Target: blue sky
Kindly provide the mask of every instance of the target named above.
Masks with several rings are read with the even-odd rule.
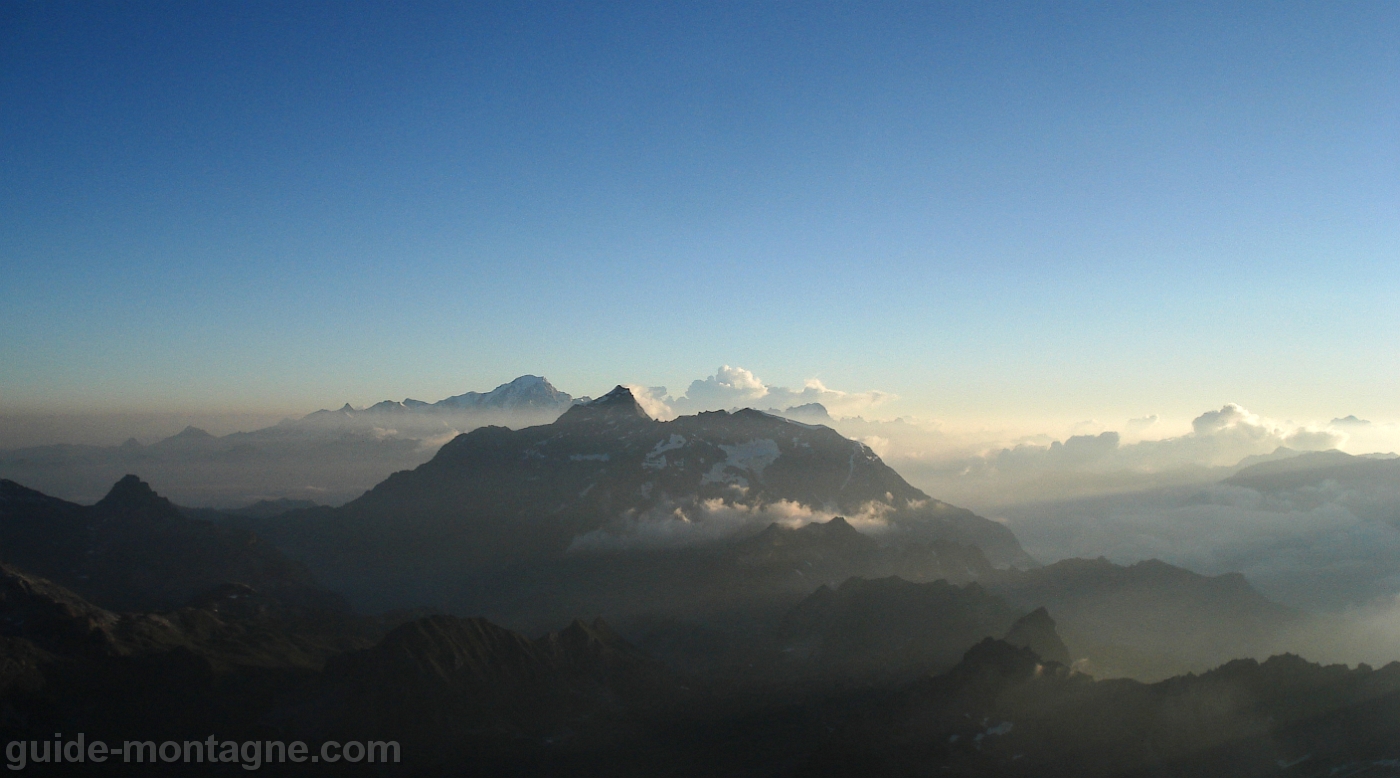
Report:
[[[1187,417],[1229,401],[1278,416],[1395,418],[1400,351],[1400,5],[1392,3],[461,4],[269,3],[72,4],[3,2],[0,17],[0,413],[299,410],[409,396],[432,400],[536,372],[572,394],[598,394],[619,381],[683,388],[727,363],[790,387],[816,376],[831,388],[898,394],[883,411],[962,419],[1119,418],[1155,413]]]

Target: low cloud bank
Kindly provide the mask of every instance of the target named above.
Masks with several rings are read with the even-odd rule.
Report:
[[[568,549],[569,553],[580,553],[646,549],[678,548],[705,544],[758,531],[773,523],[789,527],[798,527],[813,522],[825,523],[840,514],[859,531],[876,534],[888,528],[887,516],[892,506],[880,503],[869,503],[855,515],[814,508],[789,500],[753,505],[748,505],[714,498],[689,502],[668,501],[644,512],[625,514],[607,526],[575,537]]]
[[[1400,437],[1395,425],[1360,425],[1342,420],[1312,425],[1270,420],[1233,403],[1197,416],[1186,434],[1145,440],[1140,436],[1160,423],[1155,416],[1129,420],[1123,433],[1115,430],[1069,436],[1055,441],[1042,434],[1007,444],[997,442],[994,434],[949,433],[939,426],[902,419],[888,422],[843,417],[831,423],[838,431],[865,442],[912,483],[942,499],[983,511],[1028,502],[1218,481],[1242,465],[1303,452],[1343,448],[1368,451],[1388,450]]]
[[[1310,609],[1341,611],[1391,600],[1400,590],[1400,529],[1379,516],[1353,510],[1349,491],[1324,485],[1267,493],[1228,484],[1211,484],[1203,487],[1177,488],[1013,507],[1001,514],[1029,552],[1044,562],[1073,557],[1104,557],[1123,565],[1152,557],[1208,575],[1240,571],[1266,595],[1282,603]]]

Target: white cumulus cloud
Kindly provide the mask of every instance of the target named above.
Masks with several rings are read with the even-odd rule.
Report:
[[[845,391],[828,387],[818,378],[809,379],[798,389],[767,383],[748,369],[723,364],[710,376],[692,381],[684,394],[674,397],[667,395],[664,387],[631,387],[645,409],[655,417],[664,418],[710,410],[726,410],[749,407],[761,410],[785,410],[791,407],[818,403],[824,406],[832,416],[850,416],[859,414],[895,398],[893,394],[881,391]]]

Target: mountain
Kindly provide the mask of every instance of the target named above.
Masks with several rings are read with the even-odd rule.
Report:
[[[288,605],[245,586],[228,584],[206,591],[181,607],[163,612],[113,613],[50,581],[0,563],[0,740],[44,741],[64,734],[70,744],[79,733],[89,741],[203,741],[214,733],[229,741],[284,738],[293,731],[309,740],[325,734],[326,718],[322,711],[338,711],[336,699],[326,696],[340,687],[324,684],[328,662],[374,645],[395,623],[318,609]],[[94,771],[126,776],[150,775],[150,764],[132,765],[118,757]],[[264,772],[291,774],[284,765],[269,765]],[[183,774],[202,774],[202,767],[185,767]],[[84,774],[71,765],[60,774]],[[319,733],[301,729],[304,724],[322,728]],[[13,750],[8,765],[16,766]]]
[[[651,774],[644,764],[658,752],[672,770],[688,755],[667,753],[667,736],[657,732],[657,721],[674,721],[695,695],[658,664],[622,640],[602,620],[579,621],[534,640],[482,620],[435,616],[408,621],[386,631],[373,619],[320,620],[314,612],[287,610],[247,587],[222,587],[181,608],[161,613],[114,613],[46,580],[0,564],[0,739],[42,741],[82,732],[88,741],[202,742],[213,732],[222,740],[300,740],[316,744],[326,739],[392,742],[400,757],[371,771],[377,775],[597,774],[599,763],[613,769],[636,762],[633,774]],[[118,775],[146,775],[150,765],[134,768],[119,759],[102,769]],[[300,775],[295,765],[273,763],[260,766],[275,775]],[[357,765],[325,766],[326,774],[364,774]]]
[[[553,387],[547,379],[538,376],[524,375],[485,393],[470,392],[444,399],[433,405],[437,407],[457,409],[469,408],[476,409],[511,410],[533,409],[556,411],[567,409],[574,401],[571,396]]]
[[[384,401],[360,410],[347,404],[337,410],[322,410],[266,428],[217,436],[194,427],[146,446],[132,439],[119,446],[50,445],[0,451],[0,476],[77,502],[100,500],[109,485],[125,473],[140,472],[180,504],[230,509],[260,500],[294,499],[336,504],[354,498],[393,472],[418,466],[429,459],[440,445],[461,432],[492,424],[519,427],[550,423],[575,401],[539,376],[522,376],[489,392],[469,392],[432,403],[415,400]]]
[[[341,739],[397,740],[418,759],[431,762],[468,759],[485,773],[483,762],[512,770],[548,757],[552,743],[572,749],[605,747],[636,739],[648,724],[646,711],[673,705],[686,692],[657,664],[623,641],[601,619],[588,623],[576,619],[569,626],[534,640],[485,620],[438,616],[403,624],[371,648],[343,655],[327,668],[321,693],[337,700],[331,730]]]
[[[974,583],[959,587],[942,580],[916,584],[897,577],[870,580],[853,576],[834,589],[823,585],[785,616],[778,633],[782,651],[807,672],[839,677],[848,682],[869,683],[907,680],[952,667],[969,647],[988,635],[1003,635],[1017,623],[1014,608]]]
[[[1275,651],[1303,616],[1260,595],[1240,574],[1205,576],[1154,559],[1124,566],[1100,559],[1070,559],[1030,570],[1001,570],[980,579],[981,584],[1020,609],[1046,608],[1057,617],[1058,627],[1075,660],[1086,660],[1082,667],[1090,674],[1155,679],[1210,668],[1233,658],[1266,656]]]
[[[1207,672],[1148,684],[1127,680],[1100,681],[1040,656],[1034,646],[1056,645],[1053,621],[1041,610],[1015,620],[1003,639],[971,637],[968,605],[993,596],[969,587],[889,581],[854,581],[809,603],[815,634],[860,636],[845,643],[876,658],[897,654],[901,633],[948,645],[953,634],[965,636],[961,657],[941,674],[886,677],[879,685],[850,687],[810,678],[783,687],[751,675],[744,687],[669,670],[620,637],[603,620],[579,620],[534,639],[483,619],[430,616],[375,630],[353,618],[333,625],[285,608],[246,587],[220,587],[164,613],[114,613],[46,580],[0,564],[0,739],[70,742],[78,731],[91,740],[203,741],[213,732],[222,740],[396,742],[402,760],[390,764],[321,766],[327,774],[406,776],[487,775],[848,775],[895,776],[1395,775],[1400,739],[1400,662],[1380,668],[1317,665],[1291,655],[1229,662]],[[260,769],[275,775],[297,775],[297,765],[266,763]],[[114,775],[146,774],[114,761]],[[889,611],[880,601],[913,606]]]
[[[1044,660],[1068,666],[1072,663],[1072,656],[1057,631],[1056,624],[1045,608],[1042,606],[1017,620],[1010,630],[1002,639],[1011,646],[1029,648]]]
[[[1400,662],[1381,668],[1314,665],[1290,654],[1261,662],[1237,659],[1199,676],[1182,676],[1151,685],[1130,681],[1099,681],[1038,657],[1033,650],[990,638],[969,649],[962,662],[942,676],[921,681],[878,706],[870,706],[829,736],[796,774],[803,777],[865,775],[881,778],[918,775],[1091,776],[1191,775],[1196,776],[1359,775],[1395,776],[1400,764]]]
[[[525,374],[488,392],[467,392],[432,403],[411,399],[400,401],[385,400],[362,409],[356,409],[347,403],[338,410],[319,410],[300,419],[285,422],[278,426],[343,428],[365,424],[426,425],[433,430],[445,419],[466,414],[519,415],[535,423],[548,423],[569,408],[575,398],[558,390],[546,378]]]
[[[1295,644],[1312,645],[1309,617],[1267,600],[1238,575],[1204,576],[1154,560],[1124,567],[1102,560],[1067,560],[1031,570],[985,570],[961,587],[928,576],[918,583],[895,577],[872,580],[852,578],[837,586],[825,584],[785,616],[779,639],[782,651],[853,678],[860,667],[887,671],[891,678],[950,668],[967,647],[986,636],[1002,636],[1014,645],[1030,647],[1047,659],[1101,676],[1155,680],[1187,672],[1205,670],[1238,657],[1264,657]]]
[[[55,581],[106,608],[118,610],[155,611],[178,607],[199,593],[226,582],[242,583],[291,601],[335,608],[339,598],[318,588],[307,570],[249,531],[191,519],[137,477],[129,475],[118,481],[97,505],[83,506],[54,498],[7,480],[0,480],[0,561]]]
[[[976,546],[995,565],[1032,565],[1010,532],[996,523],[930,498],[907,483],[865,446],[824,427],[801,424],[754,410],[703,413],[663,422],[650,419],[628,390],[620,386],[602,398],[572,407],[551,424],[517,430],[487,426],[456,437],[420,468],[395,474],[346,506],[294,512],[275,520],[248,523],[365,608],[430,603],[456,608],[476,606],[491,588],[483,580],[517,566],[622,552],[700,547],[755,531],[775,521],[798,524],[839,514],[878,533],[880,545],[908,548],[937,541]]]
[[[830,415],[826,407],[820,403],[808,403],[797,406],[791,406],[781,411],[770,409],[769,413],[782,416],[797,421],[812,424],[820,424],[830,426],[834,425],[835,421]]]

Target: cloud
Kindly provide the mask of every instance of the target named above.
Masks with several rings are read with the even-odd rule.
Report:
[[[1205,411],[1192,421],[1191,432],[1180,436],[1122,444],[1118,432],[1106,432],[1096,436],[1074,436],[1047,446],[1024,445],[994,453],[986,459],[996,467],[1020,467],[1044,465],[1149,471],[1192,466],[1220,467],[1234,465],[1245,457],[1269,454],[1281,447],[1310,451],[1334,448],[1343,441],[1343,436],[1329,430],[1279,424],[1267,420],[1231,402],[1216,410]]]
[[[828,388],[820,381],[814,378],[806,381],[802,389],[794,391],[783,387],[770,387],[767,398],[772,401],[772,407],[783,410],[789,407],[814,403],[822,404],[834,416],[856,415],[894,399],[895,395],[881,391],[847,392]]]
[[[1158,415],[1153,414],[1143,417],[1129,419],[1126,424],[1126,431],[1132,434],[1138,434],[1154,426],[1158,423],[1159,419]]]
[[[811,522],[825,522],[842,514],[855,529],[868,533],[878,533],[888,528],[887,516],[893,509],[889,504],[870,502],[853,514],[817,509],[789,500],[752,505],[712,498],[699,501],[668,501],[643,512],[628,512],[604,527],[576,536],[568,548],[569,553],[583,553],[643,549],[676,548],[712,543],[749,531],[757,531],[773,523],[790,527],[799,527]]]
[[[641,407],[654,419],[664,420],[672,418],[676,415],[666,402],[667,387],[648,387],[632,384],[623,385],[630,390]]]
[[[1247,411],[1237,404],[1229,403],[1217,411],[1207,411],[1196,418],[1192,423],[1193,431],[1199,435],[1210,434],[1225,429],[1242,425],[1253,428],[1260,428],[1259,417]]]
[[[646,410],[658,419],[710,410],[726,410],[749,407],[765,410],[769,409],[784,410],[790,407],[815,403],[825,406],[832,415],[855,415],[894,399],[896,395],[880,391],[851,392],[829,388],[816,378],[809,379],[798,389],[768,384],[746,368],[721,365],[712,376],[692,381],[684,394],[678,397],[668,396],[664,387],[650,387],[639,393],[639,387],[631,387]]]
[[[707,410],[749,405],[761,401],[769,392],[768,387],[750,371],[742,368],[723,365],[711,376],[693,381],[684,396],[676,400]]]
[[[1343,436],[1327,430],[1316,430],[1301,428],[1283,437],[1283,442],[1286,447],[1307,451],[1316,451],[1334,448],[1344,440]]]
[[[1270,493],[1219,483],[1202,486],[1093,497],[1008,509],[1003,516],[1030,553],[1045,562],[1072,557],[1106,557],[1120,564],[1155,558],[1206,574],[1241,572],[1266,595],[1290,605],[1335,610],[1364,605],[1380,598],[1393,597],[1400,585],[1400,531],[1391,523],[1352,509],[1352,497],[1337,487],[1293,489]]]
[[[942,499],[983,511],[1005,505],[1220,480],[1245,458],[1274,455],[1280,448],[1301,451],[1327,450],[1343,444],[1350,434],[1331,428],[1272,421],[1233,403],[1197,415],[1185,434],[1143,440],[1142,429],[1161,424],[1155,415],[1127,422],[1128,438],[1116,430],[1054,438],[1042,434],[1007,443],[995,440],[995,432],[983,433],[980,442],[974,434],[955,435],[904,420],[893,423],[839,418],[834,425],[843,434],[863,440],[879,439],[879,455],[914,484]],[[1070,430],[1093,429],[1093,424],[1080,422]]]

